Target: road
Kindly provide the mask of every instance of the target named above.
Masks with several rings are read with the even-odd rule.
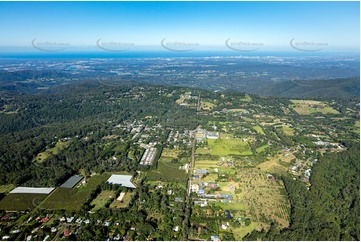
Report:
[[[189,220],[190,215],[191,203],[192,203],[190,195],[191,195],[192,178],[194,165],[195,159],[195,148],[196,141],[195,137],[192,143],[192,151],[191,160],[189,168],[189,172],[188,175],[189,175],[187,184],[188,183],[186,196],[185,203],[185,210],[184,208],[185,214],[183,222],[183,227],[182,232],[183,230],[182,239],[180,240],[184,241],[188,240],[188,236]]]

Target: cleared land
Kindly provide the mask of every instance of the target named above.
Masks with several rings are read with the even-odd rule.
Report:
[[[291,160],[297,158],[291,153],[286,153],[282,154],[278,154],[278,155],[267,158],[268,159],[257,166],[259,168],[263,171],[267,172],[274,173],[274,174],[287,172],[289,165]]]
[[[117,200],[115,200],[111,203],[109,207],[112,208],[124,208],[128,207],[130,202],[133,195],[133,192],[127,192],[123,197],[121,201]]]
[[[187,176],[184,170],[179,170],[179,166],[184,165],[184,164],[179,162],[175,163],[171,162],[172,158],[170,157],[162,157],[158,160],[158,164],[157,169],[149,171],[150,172],[146,175],[148,180],[159,181],[165,181],[167,182],[178,181],[182,182],[187,180]]]
[[[247,93],[244,98],[240,99],[240,101],[245,102],[251,102],[252,100],[252,99]]]
[[[9,185],[4,185],[0,186],[0,193],[7,193],[14,189],[15,186],[12,184],[7,184]]]
[[[65,142],[59,140],[53,148],[49,148],[42,152],[38,153],[34,160],[34,161],[38,162],[42,162],[46,160],[49,157],[53,155],[57,155],[58,154],[63,150],[68,147],[69,143],[69,141],[65,141]]]
[[[309,115],[314,113],[331,114],[339,114],[339,112],[328,105],[327,104],[320,101],[308,100],[289,100],[294,104],[290,105],[298,114],[303,115]]]
[[[210,102],[202,101],[201,100],[200,107],[201,109],[206,110],[210,110],[216,105]]]
[[[72,211],[79,210],[84,203],[89,199],[90,195],[101,183],[106,181],[111,175],[105,174],[97,175],[93,176],[88,180],[87,184],[78,188],[71,188],[73,189],[65,188],[59,188],[57,189],[39,205],[39,208],[42,209],[54,210],[63,209]]]
[[[102,191],[91,203],[92,207],[93,206],[95,207],[91,210],[94,211],[95,211],[99,209],[103,208],[108,201],[115,196],[114,191],[110,191],[106,190],[104,191]]]
[[[257,133],[264,135],[265,135],[264,131],[263,130],[260,126],[256,125],[258,126],[253,126],[253,129],[257,131]]]
[[[0,201],[0,210],[11,211],[27,211],[31,210],[36,206],[49,195],[45,194],[21,194],[15,193],[13,194],[9,194],[4,198]]]
[[[249,142],[245,142],[240,139],[233,138],[231,135],[223,134],[220,135],[222,136],[218,139],[209,139],[207,140],[211,155],[223,156],[232,155],[252,155],[252,152],[248,143]]]
[[[269,147],[267,144],[262,146],[261,146],[257,148],[256,147],[256,152],[259,153],[260,153],[265,150],[265,149]]]
[[[289,226],[290,205],[282,181],[269,179],[264,172],[254,168],[247,168],[249,169],[244,169],[238,173],[237,178],[240,180],[239,185],[242,199],[245,203],[247,217],[251,218],[251,221],[254,221],[258,223],[258,229],[262,228],[267,229],[269,228],[271,221],[276,221],[282,229]]]

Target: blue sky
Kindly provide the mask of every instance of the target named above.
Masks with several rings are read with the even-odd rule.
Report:
[[[327,50],[344,51],[358,51],[360,39],[359,10],[359,2],[207,2],[0,2],[0,50],[16,50],[20,51],[31,46],[32,41],[43,42],[49,41],[55,43],[67,44],[73,48],[96,48],[96,43],[101,37],[101,41],[133,44],[132,48],[161,48],[160,43],[162,39],[172,42],[184,42],[196,45],[200,49],[210,49],[225,48],[225,41],[230,38],[234,42],[258,43],[266,50],[290,50],[290,39],[298,41],[308,41],[327,44]]]

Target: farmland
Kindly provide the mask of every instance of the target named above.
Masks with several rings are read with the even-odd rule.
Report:
[[[79,210],[84,203],[90,198],[90,194],[103,182],[104,182],[109,178],[109,174],[104,174],[98,175],[93,176],[88,180],[87,184],[82,186],[79,188],[71,188],[73,189],[65,188],[58,188],[38,206],[42,209],[52,210],[63,209],[73,211]]]
[[[276,221],[282,229],[289,226],[289,220],[290,206],[282,181],[280,181],[267,177],[265,173],[256,169],[251,168],[240,171],[237,177],[240,181],[241,196],[245,202],[247,215],[251,218],[252,221],[256,221],[263,228],[268,228],[270,221]]]
[[[13,211],[27,211],[31,210],[39,204],[47,195],[45,194],[21,194],[18,193],[14,194],[9,194],[4,198],[0,201],[0,210]]]
[[[201,109],[206,110],[210,110],[216,105],[210,102],[205,101],[201,101],[200,105]]]
[[[298,114],[303,115],[309,115],[314,113],[329,114],[339,114],[339,112],[328,105],[327,104],[320,101],[308,100],[291,100],[292,104],[291,106]]]
[[[186,174],[184,170],[180,170],[179,167],[180,166],[184,164],[177,162],[175,163],[171,161],[171,158],[163,157],[162,157],[158,160],[158,164],[157,169],[151,171],[147,174],[147,178],[148,180],[159,181],[164,181],[168,182],[177,181],[186,181]]]

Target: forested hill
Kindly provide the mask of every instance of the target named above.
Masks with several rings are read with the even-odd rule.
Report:
[[[0,71],[0,91],[12,91],[20,93],[43,93],[65,84],[76,84],[85,80],[94,80],[98,78],[105,80],[113,79],[118,85],[127,80],[136,83],[148,83],[150,84],[201,88],[208,90],[234,90],[264,96],[276,96],[292,98],[344,97],[359,97],[360,93],[360,77],[349,78],[306,80],[292,80],[289,78],[279,81],[273,81],[267,78],[259,80],[250,77],[243,79],[239,76],[230,77],[226,75],[223,76],[219,74],[215,77],[216,81],[210,79],[198,80],[194,77],[184,78],[175,75],[165,82],[164,78],[154,77],[146,77],[148,78],[134,76],[126,77],[112,76],[102,73],[98,76],[93,73],[88,73],[72,74],[57,70],[50,71],[13,71],[15,72]]]
[[[239,88],[246,92],[264,96],[278,96],[295,98],[299,98],[336,97],[359,97],[360,93],[360,80],[359,76],[354,78],[347,78],[324,80],[300,80],[280,82],[273,82],[255,85],[250,84],[245,87]]]

